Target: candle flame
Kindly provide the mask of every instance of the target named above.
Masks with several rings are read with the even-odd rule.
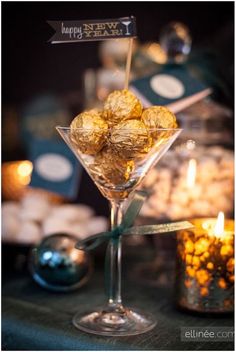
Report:
[[[185,148],[186,147],[188,151],[193,151],[194,150],[196,146],[196,142],[193,140],[187,140],[186,144]]]
[[[221,237],[224,233],[224,214],[223,212],[219,212],[216,223],[214,229],[214,235],[217,237]]]
[[[164,64],[166,62],[167,58],[165,51],[164,51],[159,43],[151,43],[147,49],[148,56],[149,55],[152,59],[152,60],[160,64]]]
[[[24,177],[25,176],[29,176],[31,174],[33,167],[31,162],[29,161],[22,161],[19,166],[18,165],[17,171],[19,175]]]
[[[187,187],[190,188],[194,187],[196,179],[196,173],[197,163],[195,159],[190,159],[189,161],[187,173]]]
[[[33,170],[33,165],[30,161],[26,160],[21,162],[20,162],[19,166],[18,166],[16,171],[18,175],[18,180],[21,184],[26,186],[27,185],[30,183],[32,170]]]

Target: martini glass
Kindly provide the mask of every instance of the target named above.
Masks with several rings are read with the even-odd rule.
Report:
[[[106,158],[97,160],[97,156],[89,155],[82,153],[78,144],[73,141],[70,128],[57,126],[57,130],[76,156],[104,196],[110,201],[111,209],[111,228],[114,228],[121,223],[123,214],[124,203],[140,183],[148,172],[159,160],[166,152],[178,136],[182,129],[155,129],[149,130],[149,133],[155,134],[155,143],[150,147],[149,151],[122,163],[113,155],[106,155]],[[118,239],[111,239],[108,245],[106,255],[107,271],[105,274],[108,281],[107,293],[108,297],[108,301],[103,307],[88,311],[78,312],[73,319],[73,324],[79,329],[89,333],[108,336],[123,336],[136,335],[151,330],[156,324],[155,318],[149,313],[143,312],[138,309],[131,307],[127,308],[123,306],[121,295],[121,235]],[[80,128],[75,131],[73,128],[73,133],[83,134],[85,136],[93,131]],[[127,138],[127,129],[119,131]],[[134,135],[137,131],[129,129],[128,133]]]
[[[130,21],[122,21],[121,23],[125,25],[126,29],[126,31],[125,35],[130,35],[129,28],[128,30],[129,24],[132,22]]]

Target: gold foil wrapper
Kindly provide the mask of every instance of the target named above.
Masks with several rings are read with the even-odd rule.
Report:
[[[71,138],[73,142],[78,148],[81,152],[90,155],[94,155],[102,149],[106,142],[106,138],[108,133],[108,125],[105,120],[101,117],[101,113],[96,110],[89,110],[91,111],[86,111],[82,113],[75,117],[70,126],[71,132]]]
[[[156,128],[165,129],[169,129],[176,128],[178,127],[175,115],[168,109],[166,107],[162,106],[153,106],[149,108],[148,108],[143,111],[141,119],[146,126],[150,129],[158,129]]]
[[[113,126],[118,123],[124,120],[140,118],[142,113],[142,105],[140,101],[136,97],[133,93],[127,90],[117,90],[108,95],[104,105],[103,117],[106,119],[109,126]]]
[[[97,174],[96,178],[104,178],[105,183],[109,185],[117,185],[122,184],[128,181],[132,172],[134,168],[134,162],[132,161],[125,160],[121,158],[109,147],[106,147],[96,155],[94,162],[90,169],[92,172]]]
[[[139,120],[132,119],[132,120],[123,121],[116,125],[111,132],[109,140],[109,144],[112,150],[118,153],[118,155],[124,159],[130,159],[137,158],[149,151],[152,144],[152,140],[144,124]]]

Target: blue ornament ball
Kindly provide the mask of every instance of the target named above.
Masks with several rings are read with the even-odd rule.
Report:
[[[167,61],[170,63],[181,63],[187,60],[189,54],[190,54],[192,42],[192,38],[189,30],[187,26],[180,22],[171,22],[163,28],[160,34],[160,44],[162,48],[165,52],[167,56]]]
[[[92,261],[90,255],[86,252],[75,248],[75,244],[79,241],[77,238],[69,234],[59,233],[44,238],[39,245],[32,249],[29,261],[29,266],[33,279],[41,286],[52,291],[65,292],[77,289],[84,285],[89,279],[93,269]]]

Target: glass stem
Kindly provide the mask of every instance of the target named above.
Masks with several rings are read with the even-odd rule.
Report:
[[[106,256],[106,271],[105,269],[106,277],[106,282],[108,299],[108,303],[110,307],[121,307],[122,300],[121,297],[121,236],[110,240],[108,246]],[[111,228],[113,229],[121,223],[122,219],[123,201],[111,201]]]

